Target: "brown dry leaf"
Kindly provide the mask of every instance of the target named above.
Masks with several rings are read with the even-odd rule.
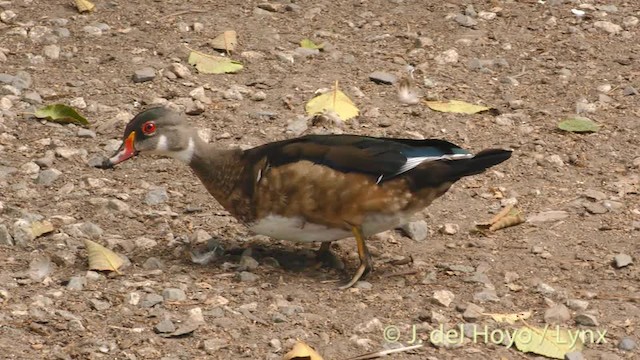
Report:
[[[513,204],[508,205],[492,218],[490,221],[477,224],[476,223],[476,227],[480,229],[487,229],[491,231],[496,231],[502,229],[520,224],[525,222],[526,220],[519,210],[514,208]]]
[[[237,35],[236,31],[232,30],[224,31],[224,32],[209,42],[210,45],[215,49],[219,50],[223,50],[229,53],[233,50],[234,52],[237,45]]]
[[[95,10],[95,5],[89,1],[87,0],[75,0],[76,7],[77,9],[80,13],[87,12],[91,12]]]
[[[118,269],[125,263],[120,256],[103,246],[97,243],[87,239],[84,242],[88,253],[89,267],[90,270],[107,271],[113,271],[119,273]]]
[[[42,220],[44,221],[34,221],[31,225],[31,231],[34,237],[36,238],[40,236],[51,232],[54,231],[54,227],[52,223],[46,220]]]
[[[315,350],[305,343],[299,340],[298,340],[291,351],[284,355],[283,360],[323,360],[322,358]]]
[[[489,231],[495,231],[520,224],[525,222],[526,220],[522,214],[518,213],[514,215],[509,215],[501,219],[489,227]]]

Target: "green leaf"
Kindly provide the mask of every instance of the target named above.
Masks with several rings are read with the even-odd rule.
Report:
[[[317,49],[319,50],[323,48],[324,46],[324,44],[317,44],[315,43],[311,40],[307,38],[304,39],[300,41],[300,45],[302,48],[313,49]]]
[[[587,118],[581,117],[575,117],[562,121],[558,124],[558,128],[565,131],[578,133],[589,132],[596,132],[601,128],[598,124]]]
[[[425,101],[425,104],[431,109],[435,111],[452,113],[473,114],[491,110],[491,108],[489,107],[472,104],[463,101],[455,100],[451,100],[449,101]]]
[[[46,106],[35,111],[34,115],[38,118],[42,119],[46,119],[53,122],[66,124],[69,123],[78,124],[84,126],[89,126],[89,121],[81,115],[74,109],[66,105],[62,104],[54,104]]]
[[[219,56],[210,55],[195,51],[191,51],[188,60],[189,64],[194,65],[200,73],[209,74],[214,74],[233,73],[237,72],[243,68],[243,66],[240,62],[232,60],[228,58]]]
[[[513,340],[518,350],[524,352],[529,352],[555,359],[564,359],[565,354],[570,352],[579,351],[582,349],[584,342],[580,330],[569,330],[547,325],[544,329],[531,326],[527,326],[517,329],[513,336]]]

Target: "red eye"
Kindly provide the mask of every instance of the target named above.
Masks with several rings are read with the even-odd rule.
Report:
[[[156,127],[155,123],[151,122],[147,122],[143,124],[142,128],[142,132],[146,135],[150,135],[156,132]]]

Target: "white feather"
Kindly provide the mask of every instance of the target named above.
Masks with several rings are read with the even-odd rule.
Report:
[[[193,157],[195,150],[195,143],[194,139],[190,136],[188,143],[187,148],[183,149],[184,150],[170,152],[170,156],[183,162],[187,164],[189,164],[191,161]]]
[[[406,163],[398,170],[397,174],[401,174],[414,168],[424,162],[430,161],[443,160],[451,160],[471,158],[475,155],[472,154],[445,154],[447,155],[436,156],[412,157],[408,158]]]

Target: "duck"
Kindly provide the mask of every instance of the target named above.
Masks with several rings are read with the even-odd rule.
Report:
[[[448,141],[439,139],[408,139],[364,136],[348,134],[308,135],[266,143],[249,149],[227,148],[203,140],[182,114],[160,105],[141,111],[125,126],[122,144],[114,155],[104,160],[98,167],[107,169],[139,155],[153,154],[176,159],[187,165],[219,204],[253,233],[267,236],[275,239],[306,243],[320,242],[319,256],[331,254],[331,242],[354,237],[360,262],[352,277],[337,288],[347,290],[372,271],[372,258],[364,240],[376,234],[396,228],[411,221],[412,217],[447,192],[454,183],[465,177],[479,174],[511,158],[512,150],[496,148],[486,149],[474,154]]]

